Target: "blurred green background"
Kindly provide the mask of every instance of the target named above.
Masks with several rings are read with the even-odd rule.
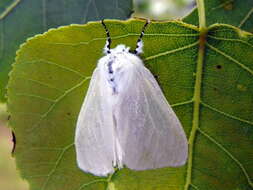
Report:
[[[15,165],[15,159],[12,157],[11,153],[13,146],[11,130],[8,127],[7,121],[8,119],[8,114],[6,111],[6,104],[0,104],[0,190],[28,190],[29,186],[26,181],[21,179]],[[132,16],[135,17],[141,17],[153,19],[158,20],[168,20],[180,18],[188,14],[195,5],[195,0],[134,0],[134,9],[135,11]]]

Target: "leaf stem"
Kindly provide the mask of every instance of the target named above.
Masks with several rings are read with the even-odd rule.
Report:
[[[206,25],[205,9],[204,0],[196,0],[198,10],[199,20],[199,27],[201,32],[202,30],[203,28],[205,31]]]
[[[113,184],[112,179],[119,170],[120,169],[116,168],[115,169],[114,173],[110,174],[107,180],[107,185],[106,190],[115,190],[114,183]]]
[[[188,190],[191,183],[192,174],[193,150],[196,133],[199,126],[199,115],[200,111],[201,95],[202,74],[203,68],[205,49],[205,47],[206,33],[204,33],[200,36],[199,45],[198,58],[197,62],[196,75],[193,100],[194,101],[193,114],[193,118],[192,127],[189,138],[188,142],[189,146],[189,152],[187,170],[186,180],[184,188],[184,190]]]
[[[184,190],[188,190],[192,180],[193,155],[193,151],[196,134],[197,130],[199,127],[199,121],[200,117],[199,116],[200,110],[201,96],[201,92],[202,78],[204,59],[205,51],[206,37],[207,33],[205,15],[204,0],[197,0],[198,11],[199,15],[199,28],[200,32],[199,45],[198,56],[196,70],[196,75],[194,91],[193,102],[194,102],[193,109],[193,118],[192,127],[189,138],[188,142],[189,146],[189,152],[188,159],[187,172]]]

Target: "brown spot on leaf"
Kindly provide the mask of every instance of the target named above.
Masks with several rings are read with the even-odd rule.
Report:
[[[239,84],[238,83],[237,88],[239,91],[246,91],[247,89],[247,87],[243,86],[245,85]]]
[[[228,3],[224,5],[224,9],[229,11],[233,9],[233,3],[231,2],[232,3]]]

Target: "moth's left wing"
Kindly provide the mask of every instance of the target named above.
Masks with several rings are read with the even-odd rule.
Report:
[[[140,65],[133,68],[132,74],[133,74],[128,85],[126,85],[126,92],[121,95],[120,101],[115,109],[115,117],[117,120],[117,134],[119,138],[121,146],[124,152],[123,158],[123,162],[128,168],[136,170],[141,170],[158,168],[172,166],[174,167],[183,165],[186,161],[188,153],[188,143],[183,129],[176,115],[168,103],[156,81],[150,71],[143,66]]]

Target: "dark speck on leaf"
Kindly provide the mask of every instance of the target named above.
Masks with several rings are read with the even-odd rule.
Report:
[[[13,142],[12,155],[14,153],[16,146],[16,138],[14,132],[12,130],[12,142]]]
[[[158,75],[154,75],[155,79],[157,79],[158,81],[159,77]]]
[[[221,69],[223,67],[220,65],[216,65],[217,70],[218,69]]]

